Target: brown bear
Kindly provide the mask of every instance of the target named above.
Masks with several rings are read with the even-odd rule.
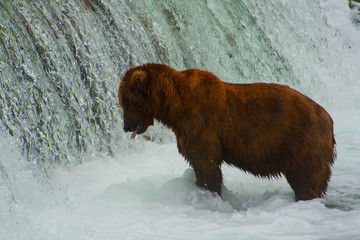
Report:
[[[223,161],[260,177],[268,177],[284,175],[294,192],[296,200],[307,200],[324,196],[326,192],[331,173],[331,169],[335,156],[335,141],[333,131],[333,121],[327,112],[319,105],[309,98],[295,90],[283,85],[263,83],[247,84],[233,84],[223,82],[210,72],[197,69],[190,69],[183,71],[179,71],[162,64],[146,64],[128,70],[121,81],[118,94],[119,102],[124,114],[124,130],[133,132],[131,138],[146,131],[149,125],[156,119],[171,129],[176,135],[178,150],[194,169],[198,185],[221,195],[222,177],[221,166]]]

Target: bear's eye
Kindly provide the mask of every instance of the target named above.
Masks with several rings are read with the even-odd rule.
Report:
[[[124,98],[122,98],[122,104],[124,108],[124,110],[128,111],[130,108],[130,104],[128,99]]]
[[[125,103],[124,106],[125,110],[127,111],[131,110],[129,109],[131,108],[129,103]]]

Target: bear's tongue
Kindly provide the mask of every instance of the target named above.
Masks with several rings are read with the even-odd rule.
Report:
[[[137,126],[137,127],[133,133],[132,132],[131,139],[134,139],[136,137],[138,129],[139,129],[139,126]]]

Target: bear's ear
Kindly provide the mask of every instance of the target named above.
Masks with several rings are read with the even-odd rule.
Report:
[[[146,81],[147,73],[145,71],[141,70],[137,70],[132,74],[131,78],[131,82],[140,84],[144,83],[145,79]]]

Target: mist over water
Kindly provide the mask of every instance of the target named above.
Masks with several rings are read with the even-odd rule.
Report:
[[[360,237],[360,104],[360,69],[357,65],[360,55],[360,31],[346,2],[333,0],[311,1],[214,1],[131,1],[103,0],[17,1],[0,2],[0,239],[305,239],[355,239]],[[177,69],[198,68],[211,71],[224,81],[237,83],[274,82],[290,85],[324,106],[334,119],[338,154],[326,198],[303,202],[294,202],[292,191],[284,179],[259,179],[224,165],[224,200],[196,187],[194,173],[178,153],[174,136],[168,129],[158,124],[148,130],[144,137],[139,136],[132,142],[124,131],[117,96],[119,82],[127,69],[148,62],[165,63]]]

